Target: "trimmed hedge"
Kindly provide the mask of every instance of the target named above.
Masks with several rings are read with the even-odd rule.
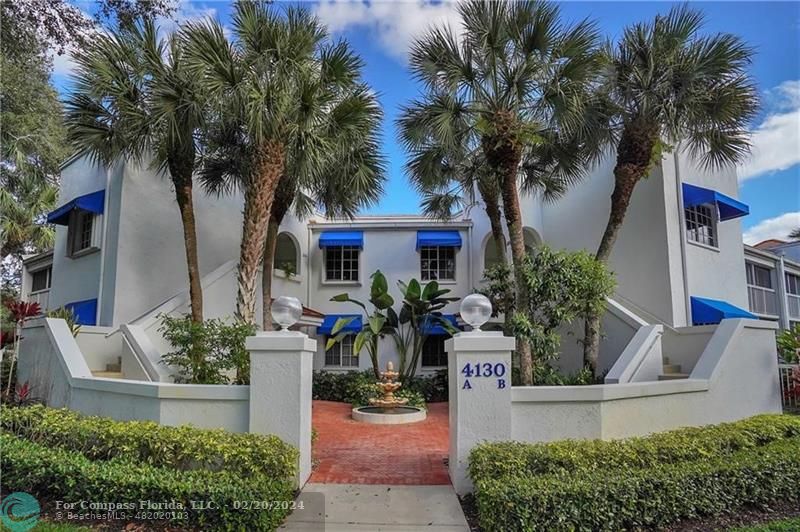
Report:
[[[360,406],[368,404],[367,398],[375,396],[374,387],[376,379],[372,370],[339,372],[321,370],[313,372],[312,399],[330,401],[345,402]],[[425,403],[447,401],[448,397],[447,370],[440,370],[430,376],[417,376],[412,379],[404,381],[402,387],[395,395],[410,399],[409,403],[415,406],[425,407]]]
[[[470,454],[469,473],[472,479],[484,479],[509,475],[537,475],[591,471],[598,468],[618,470],[653,467],[665,464],[702,460],[730,454],[740,450],[758,447],[783,439],[800,435],[800,417],[772,414],[766,414],[735,422],[696,428],[685,428],[644,437],[610,441],[594,440],[568,440],[541,445],[516,442],[503,442],[480,445]]]
[[[525,531],[535,530],[562,531],[626,530],[638,527],[659,527],[682,519],[716,514],[747,505],[766,505],[776,500],[791,501],[800,500],[800,439],[792,438],[713,459],[612,473],[606,470],[572,476],[548,475],[529,477],[507,477],[477,480],[475,493],[480,523],[484,530]]]
[[[24,408],[3,408],[0,414],[0,426],[5,430],[29,441],[49,447],[55,446],[80,453],[91,459],[108,460],[116,458],[184,471],[197,470],[224,471],[245,476],[260,474],[277,479],[294,478],[297,472],[298,451],[275,436],[233,433],[222,430],[199,429],[190,426],[172,427],[144,421],[118,421],[107,418],[85,416],[67,409],[54,409],[37,405]]]
[[[175,512],[186,512],[186,519],[179,517],[173,522],[218,530],[275,530],[280,524],[289,510],[244,510],[234,508],[235,501],[291,501],[293,497],[293,485],[289,480],[270,478],[264,475],[242,476],[224,471],[180,471],[131,462],[127,459],[91,460],[79,452],[35,443],[3,432],[0,437],[2,449],[0,462],[3,472],[3,487],[11,491],[24,491],[46,498],[56,492],[62,501],[111,501],[119,503],[137,503],[141,501],[173,501],[182,503],[183,509]],[[193,510],[189,501],[208,501],[214,510]],[[136,509],[124,511],[133,515]]]

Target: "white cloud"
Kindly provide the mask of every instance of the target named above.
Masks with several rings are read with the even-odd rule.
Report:
[[[785,213],[777,217],[764,220],[747,230],[743,235],[743,239],[746,244],[753,245],[768,239],[775,239],[786,240],[789,233],[795,229],[800,228],[800,211]]]
[[[800,163],[800,80],[790,80],[765,93],[765,102],[771,111],[757,128],[753,132],[752,141],[753,147],[750,160],[739,170],[739,180],[743,181],[774,172],[788,169]]]
[[[373,1],[368,3],[362,0],[322,1],[315,12],[333,33],[355,28],[362,28],[367,30],[387,53],[405,63],[411,43],[434,24],[440,25],[447,24],[457,32],[460,28],[460,18],[457,12],[455,3],[448,1],[433,3],[427,0],[402,2],[390,1]]]

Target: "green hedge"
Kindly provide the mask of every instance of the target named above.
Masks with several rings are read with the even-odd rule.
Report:
[[[633,529],[639,527],[658,527],[683,519],[716,514],[748,505],[766,505],[774,501],[800,501],[800,438],[793,438],[703,461],[672,464],[644,469],[630,469],[616,472],[601,470],[573,475],[510,476],[476,481],[475,493],[480,523],[484,530],[523,531],[543,530],[552,531],[612,531]]]
[[[284,510],[243,510],[234,508],[234,501],[291,501],[293,497],[292,483],[285,479],[276,479],[261,475],[244,476],[224,471],[181,471],[132,462],[126,459],[91,460],[79,452],[35,443],[7,433],[1,433],[0,438],[1,451],[0,466],[3,471],[3,488],[12,491],[25,491],[46,499],[56,494],[61,501],[105,501],[137,503],[141,500],[181,502],[186,510],[188,519],[179,518],[174,522],[214,530],[275,530],[289,512]],[[215,510],[192,510],[189,501],[210,501]],[[132,514],[136,510],[123,510]]]
[[[360,406],[367,404],[367,399],[376,393],[370,388],[375,384],[376,379],[372,370],[336,372],[322,370],[314,372],[312,390],[313,399],[330,401],[345,402]],[[440,370],[430,376],[417,376],[403,382],[403,386],[395,395],[409,399],[409,405],[425,407],[425,403],[447,401],[448,395],[447,370]]]
[[[275,436],[231,433],[226,431],[201,429],[188,426],[175,427],[159,425],[153,422],[135,421],[120,422],[107,418],[85,416],[67,409],[54,409],[37,405],[24,408],[3,408],[0,414],[0,426],[5,430],[30,441],[50,447],[55,446],[78,452],[91,459],[108,460],[118,458],[178,470],[199,470],[223,471],[243,475],[261,474],[278,479],[293,478],[297,473],[298,451]]]
[[[470,454],[469,472],[472,479],[483,479],[509,475],[533,475],[590,471],[598,468],[611,469],[645,468],[665,464],[701,460],[730,454],[739,450],[758,447],[779,440],[800,435],[800,417],[766,414],[735,422],[696,428],[685,428],[644,437],[612,441],[590,440],[569,440],[541,445],[513,442],[490,443],[479,446]]]

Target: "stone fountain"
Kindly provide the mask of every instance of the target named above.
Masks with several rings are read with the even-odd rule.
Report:
[[[386,371],[380,373],[381,379],[376,383],[383,393],[383,397],[370,399],[370,406],[357,407],[352,410],[352,419],[359,421],[376,424],[399,424],[415,422],[426,419],[427,410],[417,407],[407,406],[408,399],[394,397],[394,393],[403,385],[396,380],[399,374],[393,367],[393,363],[388,361]]]

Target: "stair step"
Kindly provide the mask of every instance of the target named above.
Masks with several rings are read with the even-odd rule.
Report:
[[[123,375],[121,371],[92,371],[92,375],[96,377],[108,378],[117,379],[124,379]]]
[[[670,373],[657,376],[660,381],[670,380],[687,379],[689,376],[689,374],[683,373]]]
[[[672,374],[681,373],[681,365],[679,364],[664,364],[663,367],[663,373],[666,374]]]
[[[120,372],[121,370],[121,356],[116,358],[118,359],[116,363],[110,363],[106,364],[106,372]]]
[[[664,356],[662,356],[664,366],[665,365],[670,365],[670,359],[668,357]]]

